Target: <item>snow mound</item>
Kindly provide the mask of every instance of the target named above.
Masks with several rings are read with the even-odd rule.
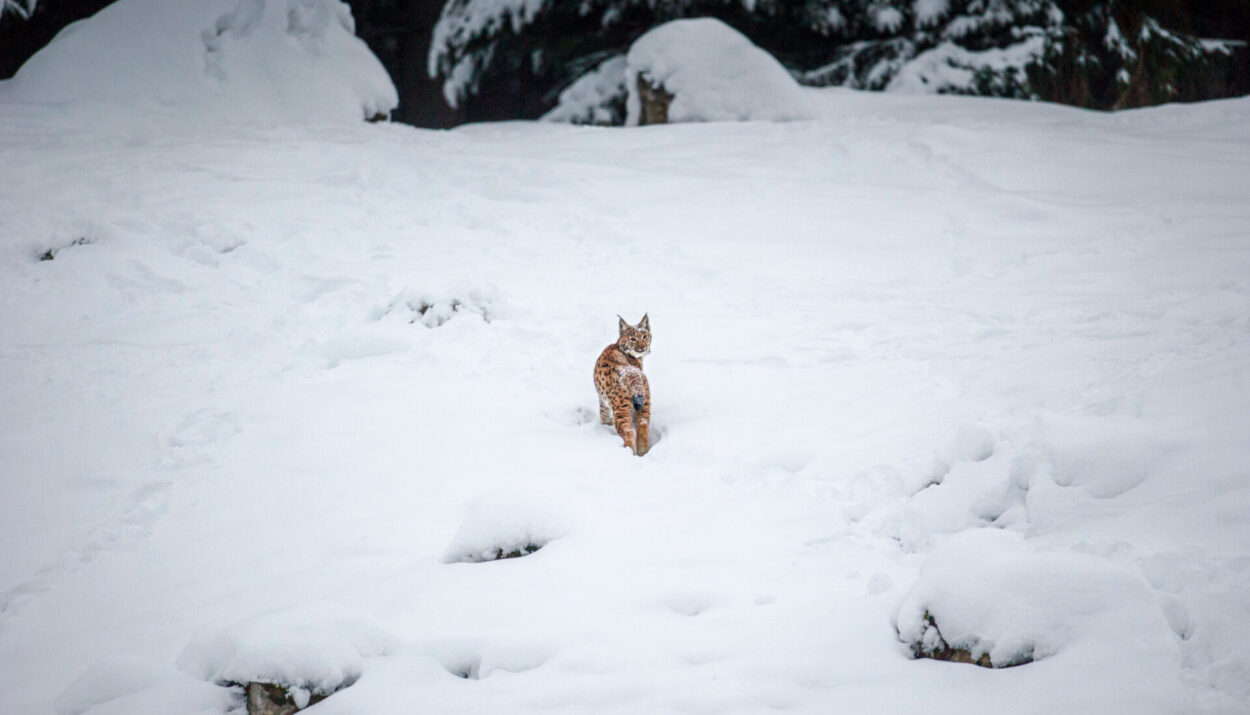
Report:
[[[992,529],[978,529],[951,536],[934,550],[900,608],[896,624],[900,638],[918,655],[948,647],[968,650],[974,660],[986,655],[996,668],[1057,656],[1066,651],[1100,665],[1132,660],[1140,674],[1154,673],[1163,678],[1176,667],[1180,654],[1159,603],[1141,576],[1120,569],[1105,560],[1082,554],[1032,552],[1020,534]]]
[[[813,115],[804,92],[779,62],[736,30],[715,18],[674,20],[648,31],[633,44],[627,56],[626,77],[629,94],[626,125],[635,126],[639,123],[641,108],[635,79],[640,73],[675,96],[667,113],[670,122],[778,120],[808,119]]]
[[[263,682],[323,695],[332,693],[355,682],[361,675],[365,658],[387,654],[393,648],[390,636],[371,617],[327,603],[310,603],[246,620],[220,629],[205,628],[196,633],[177,659],[178,667],[192,675],[217,684]]]
[[[1005,450],[978,461],[958,460],[940,475],[939,481],[915,494],[903,510],[900,528],[900,539],[903,547],[914,550],[922,548],[938,535],[950,534],[991,525],[1004,528],[1026,526],[1024,504],[1032,473],[1023,468],[1029,455],[1018,455],[1012,450]]]
[[[169,2],[165,0],[121,0],[87,19],[70,25],[22,67],[12,81],[1,84],[6,101],[54,103],[88,100],[138,107],[151,112],[175,112],[179,117],[276,123],[353,122],[386,115],[398,105],[397,93],[383,67],[361,39],[356,37],[350,7],[338,0],[205,0],[201,2]]]
[[[480,498],[470,506],[466,517],[450,542],[442,559],[444,563],[470,562],[475,563],[529,554],[567,533],[567,521],[548,499],[537,493],[504,492]]]
[[[171,712],[188,713],[222,713],[233,705],[234,694],[217,686],[202,682],[177,671],[170,665],[131,655],[116,655],[100,659],[89,669],[70,684],[56,699],[54,706],[57,715],[77,715],[88,712],[98,715],[109,713]]]
[[[475,315],[488,324],[506,310],[496,288],[490,285],[472,285],[461,283],[449,288],[438,290],[407,288],[394,298],[389,305],[374,314],[377,319],[394,314],[404,316],[409,322],[431,328],[439,327],[455,317],[470,315]]]

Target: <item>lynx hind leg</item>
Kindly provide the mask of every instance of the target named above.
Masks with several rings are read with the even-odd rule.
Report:
[[[599,400],[599,416],[601,424],[608,425],[613,424],[613,417],[612,410],[606,398],[600,395]]]
[[[626,398],[613,399],[611,409],[616,430],[619,436],[623,439],[624,446],[637,454],[636,439],[629,402]]]

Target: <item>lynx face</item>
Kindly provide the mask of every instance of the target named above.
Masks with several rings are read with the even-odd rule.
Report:
[[[621,351],[633,358],[640,359],[649,354],[650,350],[651,335],[648,316],[646,314],[637,326],[631,326],[618,316],[620,336],[618,342]]]

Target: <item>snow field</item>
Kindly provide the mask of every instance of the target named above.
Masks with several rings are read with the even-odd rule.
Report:
[[[1250,306],[1245,101],[1104,116],[1033,104],[808,91],[820,121],[672,126],[622,131],[511,122],[430,133],[398,126],[184,127],[159,115],[117,115],[101,127],[79,106],[0,105],[3,162],[0,440],[7,497],[0,505],[0,712],[225,712],[230,692],[205,681],[271,673],[304,688],[360,678],[316,707],[329,712],[830,712],[1116,712],[1240,712],[1250,700],[1245,419]],[[646,366],[655,403],[653,451],[635,459],[598,420],[590,367],[622,316],[650,312],[656,340]],[[1009,653],[1033,647],[1036,663],[998,671],[910,658],[908,643],[925,608],[955,636]],[[546,542],[525,558],[474,562],[530,539]]]

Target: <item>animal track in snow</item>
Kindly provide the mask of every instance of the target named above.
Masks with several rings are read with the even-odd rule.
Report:
[[[116,516],[104,520],[88,532],[78,544],[53,563],[38,570],[28,579],[0,593],[0,620],[13,614],[31,595],[48,591],[56,580],[72,574],[96,561],[102,554],[125,548],[146,536],[154,524],[167,511],[172,482],[158,481],[141,486],[131,491],[125,498]]]
[[[456,640],[431,645],[433,655],[448,673],[464,680],[480,680],[491,676],[498,672],[519,673],[538,668],[550,659],[551,650],[548,646],[534,643],[483,643],[473,639]]]
[[[663,600],[664,605],[675,613],[687,617],[697,616],[707,611],[716,605],[717,599],[711,594],[703,592],[674,593]]]
[[[190,413],[181,418],[170,433],[161,438],[161,444],[170,453],[160,461],[162,467],[177,468],[210,461],[203,453],[206,446],[229,439],[241,431],[236,418],[229,412],[215,412],[208,409],[202,409]]]
[[[103,554],[128,548],[144,539],[168,509],[173,482],[168,479],[158,478],[132,488],[122,499],[116,511],[93,527],[58,559],[36,571],[31,577],[0,593],[0,618],[11,615],[29,596],[49,590],[56,581],[92,564]],[[228,439],[240,431],[233,414],[202,409],[191,412],[179,419],[173,429],[159,440],[168,453],[157,461],[156,468],[162,473],[209,461],[203,452],[206,446]]]

